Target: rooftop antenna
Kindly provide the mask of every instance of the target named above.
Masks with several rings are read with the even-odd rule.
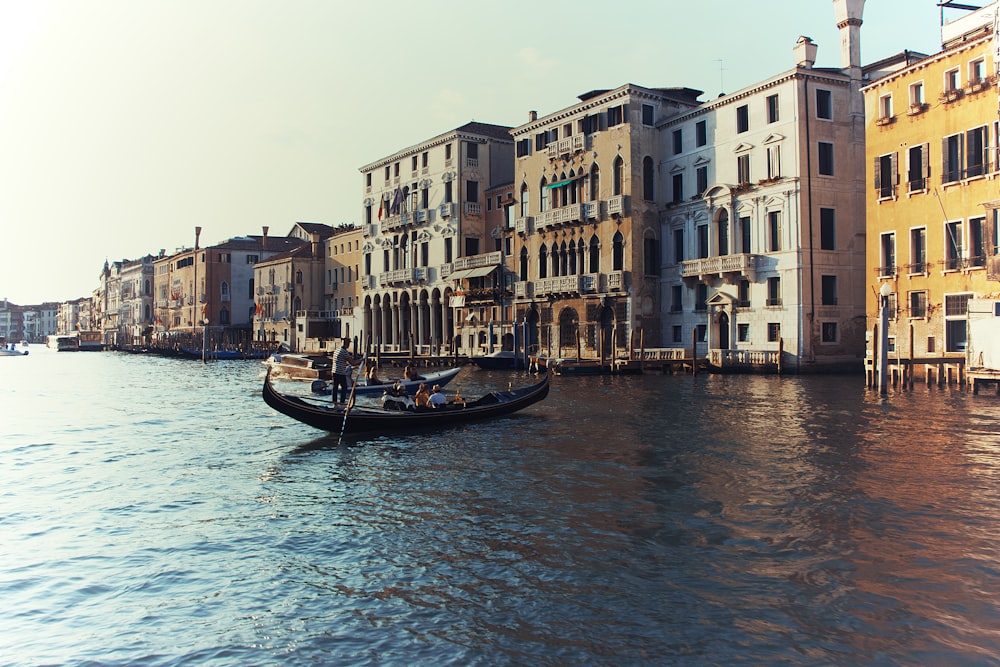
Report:
[[[724,83],[723,76],[724,68],[722,59],[718,59],[715,61],[719,63],[720,79],[720,97],[724,95]]]

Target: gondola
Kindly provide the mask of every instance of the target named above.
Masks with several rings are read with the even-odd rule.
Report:
[[[278,392],[272,385],[269,370],[264,381],[262,396],[265,402],[275,410],[305,424],[330,432],[351,434],[368,433],[399,433],[460,424],[508,415],[543,400],[549,392],[549,373],[537,384],[513,390],[491,392],[475,400],[467,401],[464,406],[447,405],[436,409],[422,408],[415,410],[387,410],[376,408],[356,406],[349,411],[345,424],[344,409],[305,400],[299,397]]]

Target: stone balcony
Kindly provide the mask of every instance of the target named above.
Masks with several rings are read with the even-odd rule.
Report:
[[[683,278],[692,278],[703,281],[706,277],[716,276],[732,279],[739,277],[747,277],[752,281],[755,277],[759,255],[744,253],[742,254],[726,255],[685,261],[681,262],[681,274]]]

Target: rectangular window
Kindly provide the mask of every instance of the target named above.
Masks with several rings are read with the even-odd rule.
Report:
[[[707,190],[708,182],[708,170],[707,166],[701,166],[696,168],[696,194],[701,195]]]
[[[837,284],[837,275],[821,275],[821,296],[823,305],[838,305]]]
[[[914,274],[922,274],[927,272],[926,257],[926,227],[915,228],[910,230],[910,258],[909,273]]]
[[[968,341],[967,319],[968,315],[968,302],[971,294],[953,294],[945,296],[945,320],[946,352],[966,352]]]
[[[927,180],[929,163],[927,159],[929,144],[924,143],[916,146],[912,146],[908,149],[907,154],[908,165],[907,168],[907,183],[909,192],[915,192],[927,190]]]
[[[444,243],[445,257],[445,263],[449,263],[453,261],[453,246],[452,242],[453,240],[450,236],[443,239]]]
[[[897,161],[897,153],[891,153],[877,157],[874,164],[875,174],[875,181],[874,183],[879,199],[889,199],[894,197],[896,192],[896,186],[898,182]]]
[[[832,91],[817,88],[815,97],[816,101],[816,117],[820,119],[833,119]]]
[[[909,294],[909,303],[910,317],[919,318],[925,318],[927,314],[927,292],[922,290],[920,291],[911,291]]]
[[[820,208],[820,246],[822,250],[836,250],[836,236],[835,209],[829,208]]]
[[[881,241],[880,245],[881,255],[881,262],[879,272],[879,276],[892,276],[896,274],[895,241],[895,232],[890,232],[881,234]]]
[[[443,185],[445,186],[444,197],[444,203],[453,203],[453,181],[448,181]]]
[[[698,225],[697,230],[698,254],[698,258],[703,259],[709,257],[709,232],[708,225],[702,224],[704,225]]]
[[[766,155],[767,159],[767,179],[776,179],[780,178],[781,172],[780,145],[774,145],[767,147]]]
[[[739,218],[741,242],[740,252],[749,254],[751,251],[751,218],[747,216]]]
[[[780,211],[769,211],[767,215],[768,221],[768,251],[773,252],[781,250],[781,216]]]
[[[707,304],[708,296],[708,286],[704,283],[698,283],[696,287],[696,293],[695,312],[706,312],[708,308]]]
[[[445,160],[451,160],[452,158],[452,143],[451,145],[450,143],[445,145]]]
[[[738,323],[737,326],[737,338],[738,342],[745,343],[750,343],[750,331],[749,324],[745,323]]]
[[[942,183],[958,182],[962,176],[964,145],[962,134],[956,134],[944,138],[942,148]]]
[[[703,343],[707,342],[707,325],[703,324],[698,324],[696,330],[697,342]]]
[[[944,75],[944,87],[945,93],[952,93],[958,91],[961,87],[960,76],[958,67],[953,69],[946,71]]]
[[[642,106],[642,124],[648,126],[652,126],[654,123],[654,108],[652,105],[644,104]]]
[[[782,305],[780,281],[780,277],[772,277],[767,279],[767,295],[766,306],[771,306],[773,307]]]
[[[985,266],[986,256],[985,218],[983,217],[969,218],[969,266],[980,267]]]
[[[925,102],[923,82],[917,82],[909,85],[909,103],[911,111],[921,111]]]
[[[697,122],[695,126],[696,134],[696,146],[701,147],[707,145],[707,126],[706,121],[702,120]]]
[[[672,133],[673,154],[676,155],[682,152],[682,129],[675,129]]]
[[[423,168],[427,168],[428,166],[428,160],[429,156],[427,151],[423,151],[421,155],[421,167]]]
[[[821,343],[834,343],[838,342],[838,327],[836,322],[823,322],[821,325]]]
[[[623,124],[627,110],[627,105],[620,105],[607,109],[607,127],[612,127]]]
[[[682,296],[683,289],[681,285],[676,285],[671,287],[671,301],[670,308],[671,312],[678,313],[683,311]]]
[[[747,104],[736,108],[736,129],[737,133],[747,132],[749,129],[749,108]]]
[[[780,323],[767,323],[767,334],[768,342],[778,342],[780,339]]]
[[[679,325],[672,325],[672,339],[674,343],[682,343],[682,327]]]
[[[659,275],[660,269],[660,251],[658,239],[652,238],[645,238],[643,243],[644,249],[644,267],[645,275]]]
[[[983,126],[967,131],[965,136],[966,154],[966,170],[965,177],[967,178],[984,175],[987,170],[987,144],[988,140],[987,135],[987,126]]]
[[[372,185],[372,174],[373,173],[369,172],[365,174],[366,178],[366,187],[370,188]]]
[[[992,232],[991,237],[991,244],[992,246],[990,255],[995,256],[1000,256],[1000,209],[994,209],[991,211],[992,219],[992,223],[991,228]]]
[[[887,94],[879,97],[879,119],[885,120],[893,118],[893,113],[892,94]]]
[[[518,140],[516,147],[516,157],[523,157],[531,155],[532,151],[532,140],[529,138]]]
[[[736,306],[739,308],[748,308],[751,306],[750,293],[750,283],[748,279],[741,279],[738,285],[738,298]]]
[[[834,144],[829,142],[818,142],[818,173],[821,175],[834,176]]]
[[[676,263],[679,264],[684,261],[684,234],[683,229],[674,229],[674,258]]]
[[[986,78],[985,69],[985,60],[981,58],[969,63],[968,74],[969,82],[970,86],[975,86],[983,84]]]
[[[750,183],[751,176],[750,169],[750,154],[748,153],[737,156],[737,169],[738,183],[742,184],[746,184]]]
[[[961,222],[950,222],[945,224],[945,266],[946,270],[957,270],[964,267],[963,258],[963,230]]]
[[[415,155],[411,157],[411,171],[416,172],[418,168],[418,157],[419,156]]]
[[[777,94],[766,97],[767,117],[768,124],[777,122],[779,120],[778,95]]]
[[[683,173],[677,173],[672,176],[672,202],[676,204],[683,201]]]

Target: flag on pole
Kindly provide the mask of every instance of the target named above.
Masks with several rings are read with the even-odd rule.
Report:
[[[383,216],[383,207],[385,202],[384,197],[381,201],[380,199],[380,205],[378,211],[378,220],[381,221]]]

